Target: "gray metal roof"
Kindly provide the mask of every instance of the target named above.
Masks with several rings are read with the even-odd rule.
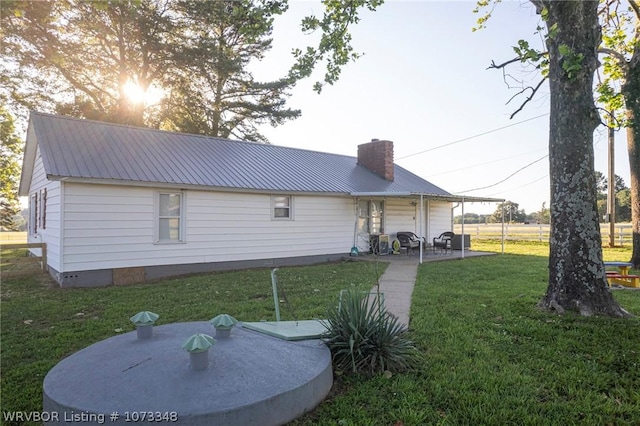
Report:
[[[447,196],[451,194],[395,164],[393,183],[358,165],[356,157],[272,145],[169,132],[31,112],[29,135],[34,135],[40,150],[48,179],[94,180],[118,183],[172,185],[199,186],[211,189],[328,193],[382,193],[388,195],[414,193]]]

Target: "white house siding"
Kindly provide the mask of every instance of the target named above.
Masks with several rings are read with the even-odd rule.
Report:
[[[60,198],[61,190],[61,183],[47,180],[42,161],[39,149],[37,149],[29,191],[29,201],[31,198],[32,194],[42,194],[46,189],[46,195],[45,210],[46,214],[45,221],[45,227],[40,223],[35,234],[32,233],[32,224],[28,223],[27,239],[29,243],[38,243],[43,242],[47,244],[47,262],[50,267],[56,270],[60,270],[61,264],[60,254],[61,212]],[[31,249],[32,253],[37,256],[41,255],[41,249]],[[42,209],[42,203],[40,203],[40,197],[38,197],[39,206],[38,210]]]
[[[204,255],[203,262],[279,258],[336,253],[348,253],[351,246],[354,220],[353,199],[346,197],[330,197],[293,195],[293,220],[280,219],[276,220],[272,219],[271,202],[271,194],[248,194],[213,192],[188,192],[188,243]]]
[[[432,200],[429,203],[429,234],[427,237],[429,241],[438,236],[442,233],[448,231],[452,231],[453,226],[451,212],[452,204],[449,202],[436,201]]]
[[[349,198],[293,195],[293,208],[294,220],[272,220],[271,195],[265,194],[234,193],[185,190],[185,221],[186,243],[154,244],[155,208],[154,200],[156,189],[151,188],[65,183],[64,247],[64,271],[77,271],[142,266],[150,266],[265,259],[341,253],[348,253],[352,243],[354,219],[353,199]]]
[[[420,233],[419,219],[419,211],[416,210],[416,206],[412,204],[415,200],[407,198],[397,198],[393,199],[386,199],[385,204],[385,214],[386,218],[385,223],[385,233],[390,234],[391,238],[395,238],[395,234],[400,231],[409,231],[418,234]]]

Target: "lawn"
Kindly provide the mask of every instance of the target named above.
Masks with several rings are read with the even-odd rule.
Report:
[[[506,255],[424,264],[419,268],[411,312],[410,335],[424,356],[422,367],[411,373],[372,377],[337,377],[331,395],[314,411],[295,421],[298,425],[546,424],[640,425],[640,319],[581,318],[570,314],[561,317],[539,311],[535,306],[546,289],[547,244],[508,244]],[[58,361],[85,346],[123,331],[134,330],[127,318],[141,310],[151,310],[161,315],[158,325],[176,321],[205,320],[225,311],[242,320],[275,319],[268,269],[195,276],[127,287],[63,290],[49,287],[46,280],[34,275],[3,279],[1,293],[1,322],[2,412],[41,410],[43,377]],[[346,262],[309,267],[281,268],[278,276],[290,303],[281,307],[283,319],[323,317],[327,306],[335,302],[340,289],[351,287],[369,289],[382,269],[373,262]],[[640,315],[640,290],[615,290],[616,299],[631,312]],[[630,249],[605,249],[605,260],[628,260]],[[474,244],[474,249],[500,251],[499,243]]]

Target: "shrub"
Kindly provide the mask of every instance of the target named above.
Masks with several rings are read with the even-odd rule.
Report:
[[[416,367],[420,359],[419,354],[412,341],[408,339],[406,326],[399,322],[397,318],[386,311],[384,304],[378,302],[379,298],[370,299],[370,294],[352,289],[344,292],[340,305],[329,309],[327,322],[328,336],[327,344],[331,351],[334,369],[338,372],[367,373],[372,374],[386,372],[402,372]]]

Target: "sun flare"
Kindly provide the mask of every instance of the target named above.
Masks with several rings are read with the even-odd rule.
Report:
[[[132,81],[128,81],[123,88],[126,95],[132,103],[139,104],[151,105],[155,104],[159,102],[162,96],[161,91],[157,87],[153,86],[148,87],[146,91],[138,84]]]

